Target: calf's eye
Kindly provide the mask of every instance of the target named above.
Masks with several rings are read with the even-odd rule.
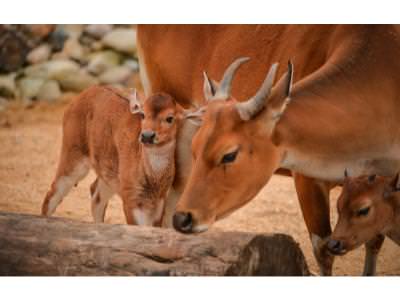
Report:
[[[358,217],[367,216],[370,210],[370,207],[364,207],[366,208],[362,208],[358,210],[356,214]]]
[[[166,122],[171,124],[174,120],[174,117],[170,116],[166,118]]]
[[[237,156],[238,152],[238,150],[236,150],[234,151],[226,154],[222,157],[221,162],[223,164],[225,164],[234,162]]]

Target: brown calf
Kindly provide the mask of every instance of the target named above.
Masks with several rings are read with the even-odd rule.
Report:
[[[339,220],[327,245],[331,253],[335,255],[343,255],[349,251],[354,249],[363,244],[366,244],[366,261],[364,269],[364,275],[374,275],[376,270],[376,259],[384,240],[384,236],[386,235],[400,245],[400,195],[398,185],[399,174],[393,177],[373,176],[363,176],[352,178],[346,176],[342,192],[338,200],[337,206],[339,215]]]
[[[92,208],[92,214],[95,222],[103,222],[108,201],[113,194],[117,194],[122,198],[124,212],[128,224],[147,225],[161,225],[165,199],[174,179],[175,167],[174,157],[178,125],[183,115],[183,110],[170,95],[162,93],[153,94],[142,103],[135,92],[125,97],[117,90],[107,87],[94,86],[81,93],[70,105],[65,113],[63,123],[63,137],[61,153],[57,173],[49,191],[46,196],[42,206],[42,214],[46,216],[52,215],[59,204],[72,187],[85,177],[91,167],[96,172],[97,178],[91,186]]]

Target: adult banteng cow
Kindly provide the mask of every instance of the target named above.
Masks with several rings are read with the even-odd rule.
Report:
[[[333,259],[326,250],[323,240],[331,234],[329,218],[329,190],[337,180],[341,180],[345,167],[353,175],[365,172],[384,174],[392,173],[400,167],[398,118],[400,111],[399,96],[400,63],[397,58],[400,53],[399,29],[395,26],[373,26],[321,25],[303,26],[294,25],[236,26],[229,25],[205,26],[139,26],[138,43],[142,76],[146,92],[164,91],[171,94],[184,105],[204,102],[202,71],[206,70],[211,78],[218,78],[232,61],[241,56],[252,58],[238,70],[232,92],[227,87],[222,93],[213,81],[206,80],[206,90],[212,101],[207,106],[202,125],[194,137],[192,147],[192,169],[174,217],[174,225],[178,230],[189,233],[205,230],[214,222],[250,201],[280,166],[294,171],[295,184],[306,224],[313,242],[314,252],[322,274],[331,274]],[[267,69],[274,62],[286,64],[290,58],[296,67],[296,76],[292,87],[292,73],[281,67],[277,72],[274,66],[264,82]],[[271,92],[271,82],[275,75],[281,79]],[[235,99],[247,101],[245,105],[238,105]]]

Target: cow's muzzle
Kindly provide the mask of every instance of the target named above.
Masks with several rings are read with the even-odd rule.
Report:
[[[173,225],[175,229],[176,230],[183,233],[192,233],[193,231],[193,218],[191,213],[180,212],[176,212],[173,217]]]

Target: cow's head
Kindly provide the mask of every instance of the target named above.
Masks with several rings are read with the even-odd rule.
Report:
[[[338,255],[342,255],[367,242],[379,234],[383,234],[387,226],[393,222],[394,214],[394,203],[393,198],[399,190],[398,185],[398,174],[394,177],[386,177],[373,175],[353,178],[346,176],[342,192],[338,199],[337,206],[339,217],[338,222],[327,244],[328,248],[332,254]]]
[[[240,58],[231,64],[225,72],[220,83],[210,80],[204,73],[204,93],[208,102],[202,120],[202,124],[192,142],[192,170],[183,194],[178,203],[173,222],[175,229],[185,233],[206,231],[213,222],[226,216],[250,201],[267,182],[279,165],[284,152],[272,143],[270,137],[278,120],[288,100],[292,79],[292,67],[289,63],[289,70],[279,81],[276,85],[272,88],[278,65],[272,65],[262,85],[256,94],[246,101],[238,102],[230,93],[232,80],[236,70],[248,58]]]

